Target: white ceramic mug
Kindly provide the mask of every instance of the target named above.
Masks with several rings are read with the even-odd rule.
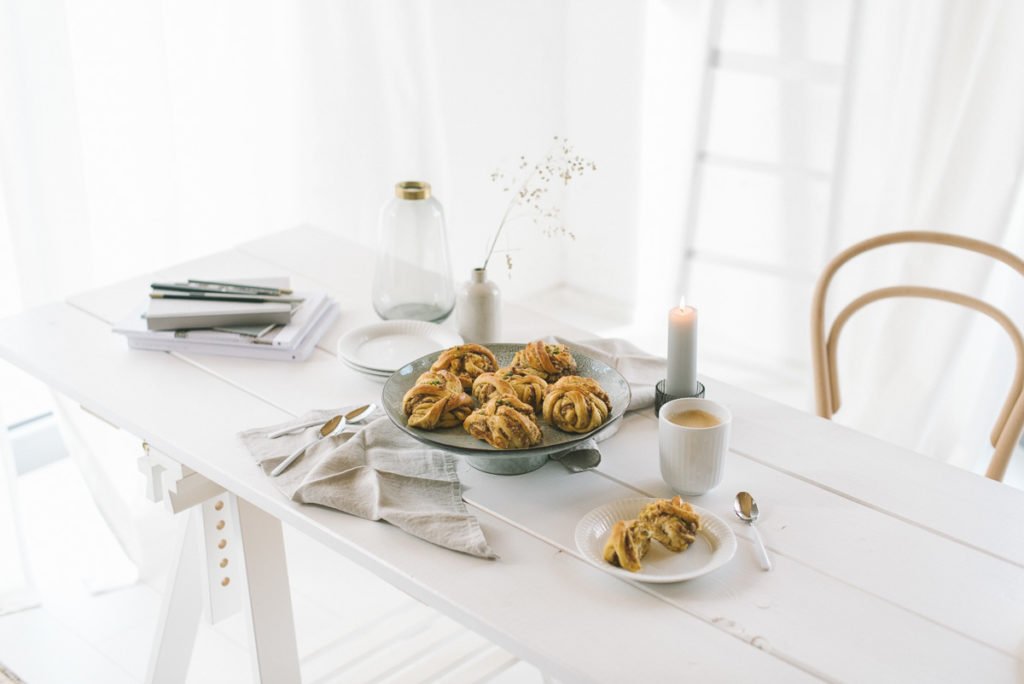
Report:
[[[669,486],[678,493],[688,495],[701,495],[711,490],[721,482],[729,441],[732,413],[720,404],[706,399],[692,398],[683,398],[669,401],[661,407],[659,414],[659,452],[662,477]],[[719,424],[709,427],[687,427],[670,421],[668,417],[692,410],[703,410],[719,420]]]

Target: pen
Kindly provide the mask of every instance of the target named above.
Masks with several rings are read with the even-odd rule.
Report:
[[[243,337],[252,338],[254,343],[268,343],[260,339],[279,326],[278,324],[271,323],[258,332],[253,333],[240,331],[240,330],[227,327],[213,327],[212,330],[222,332],[239,335]]]
[[[154,299],[195,300],[222,301],[230,301],[242,303],[269,303],[274,302],[289,303],[302,302],[304,298],[296,297],[251,295],[220,293],[212,293],[208,294],[196,292],[169,293],[152,292],[149,296]]]
[[[155,290],[178,292],[185,292],[215,294],[231,294],[255,296],[276,296],[276,292],[269,291],[232,291],[225,288],[217,288],[195,285],[176,283],[165,283],[155,282],[151,284],[151,288]]]
[[[219,287],[250,291],[257,291],[261,294],[290,294],[294,291],[288,288],[276,288],[264,286],[242,284],[219,281],[211,281],[195,279],[189,279],[188,283],[193,284]]]
[[[260,288],[254,287],[250,289],[232,288],[217,286],[211,286],[189,283],[172,283],[152,282],[151,289],[158,290],[180,292],[193,292],[197,293],[260,296],[278,296],[285,293],[291,293],[291,290],[280,290],[273,288]]]

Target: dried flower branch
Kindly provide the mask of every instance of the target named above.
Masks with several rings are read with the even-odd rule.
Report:
[[[532,163],[524,156],[519,157],[514,171],[510,173],[497,169],[491,173],[491,181],[501,187],[503,192],[512,193],[484,261],[483,268],[486,269],[493,254],[499,238],[508,224],[521,219],[530,219],[548,237],[562,236],[574,240],[576,236],[566,228],[561,216],[561,211],[550,194],[552,184],[560,179],[562,187],[567,186],[573,179],[597,170],[596,164],[575,153],[574,149],[567,139],[554,136],[552,145],[547,154],[538,162]],[[511,271],[511,258],[506,256],[507,267]]]

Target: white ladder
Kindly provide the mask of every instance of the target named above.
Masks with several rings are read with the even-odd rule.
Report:
[[[829,205],[822,263],[838,250],[837,222],[846,156],[846,139],[851,101],[851,87],[858,43],[861,9],[859,0],[850,0],[847,35],[843,64],[812,61],[794,53],[786,28],[800,23],[796,14],[802,11],[804,2],[779,1],[777,6],[782,13],[780,55],[776,57],[723,50],[720,45],[727,0],[709,0],[705,30],[704,63],[701,79],[698,112],[694,127],[692,168],[682,244],[682,258],[675,285],[676,293],[686,293],[690,289],[693,261],[700,260],[757,271],[781,278],[794,278],[813,281],[816,275],[787,264],[775,264],[736,259],[727,254],[713,253],[697,249],[704,173],[705,166],[713,165],[776,175],[788,180],[815,179],[829,184]],[[714,153],[708,149],[708,144],[716,76],[724,71],[749,73],[786,82],[828,84],[840,89],[840,109],[835,133],[836,139],[830,169],[825,171],[783,161],[770,162]],[[781,125],[787,126],[785,93],[783,89]]]

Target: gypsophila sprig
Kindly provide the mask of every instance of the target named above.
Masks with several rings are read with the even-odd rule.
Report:
[[[530,162],[526,156],[520,156],[511,172],[498,168],[490,174],[491,181],[500,187],[503,193],[511,193],[511,197],[491,243],[483,265],[485,270],[494,253],[497,244],[506,226],[518,220],[529,219],[549,238],[559,236],[575,240],[575,234],[566,227],[561,215],[561,210],[551,192],[553,186],[568,186],[571,181],[597,169],[596,163],[577,154],[568,139],[553,135],[553,143],[547,154],[537,162]],[[512,266],[511,257],[506,253],[506,265],[510,273]]]

